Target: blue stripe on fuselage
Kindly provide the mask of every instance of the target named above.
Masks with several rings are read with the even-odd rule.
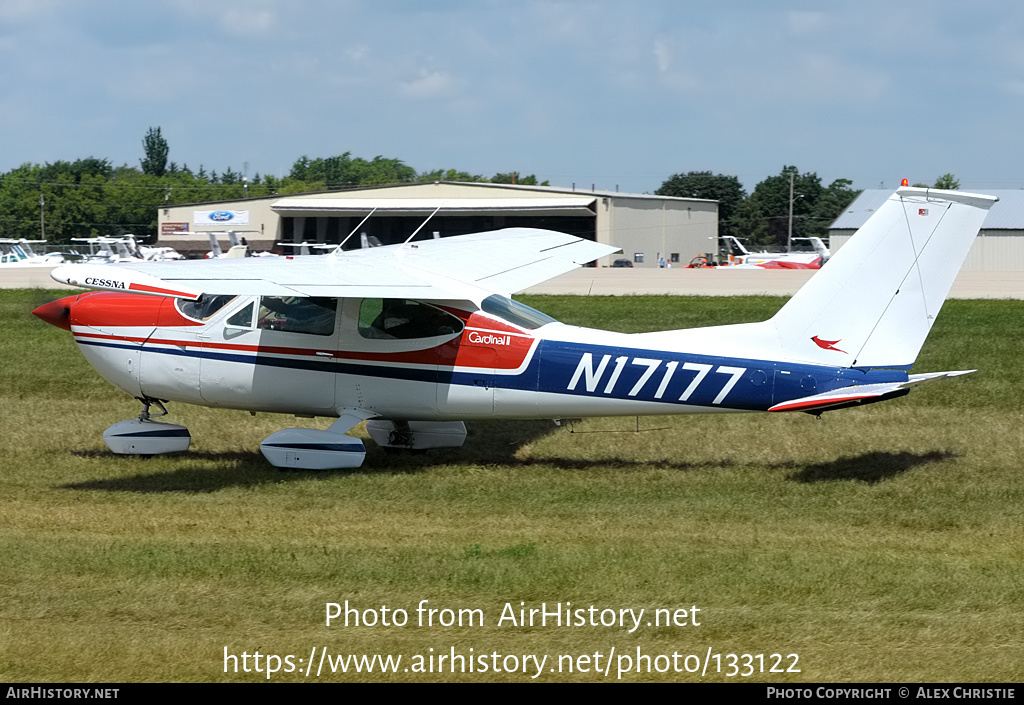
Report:
[[[256,365],[465,386],[479,386],[484,378],[487,386],[504,389],[746,410],[763,410],[780,403],[857,384],[907,381],[907,371],[894,369],[842,368],[741,358],[708,356],[639,348],[626,348],[542,339],[527,367],[518,374],[454,371],[449,368],[410,368],[400,364],[386,365],[347,361],[285,358],[266,354],[232,354],[205,349],[141,346],[77,338],[78,344]]]
[[[878,369],[852,369],[741,358],[708,356],[657,350],[625,348],[546,340],[541,342],[535,358],[522,376],[527,379],[537,378],[536,389],[544,392],[647,401],[749,410],[765,410],[775,404],[853,385],[907,380],[907,372],[900,370]],[[504,378],[498,376],[497,385],[504,386]]]

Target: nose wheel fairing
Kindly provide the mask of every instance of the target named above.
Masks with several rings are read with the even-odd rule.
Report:
[[[113,453],[124,455],[153,455],[188,451],[190,444],[191,436],[187,428],[180,425],[149,420],[134,419],[117,423],[109,427],[103,434],[104,442]]]
[[[166,409],[159,400],[143,399],[143,408],[138,418],[117,423],[109,427],[103,434],[104,442],[113,453],[123,455],[154,455],[187,451],[191,441],[191,435],[187,428],[181,425],[151,420],[150,406],[156,404],[163,412],[156,416],[167,415]]]

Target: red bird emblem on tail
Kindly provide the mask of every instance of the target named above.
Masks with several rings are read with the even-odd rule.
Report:
[[[839,339],[830,341],[821,339],[817,336],[813,336],[811,339],[817,346],[823,349],[840,352],[845,354],[847,352],[834,346],[842,339]]]

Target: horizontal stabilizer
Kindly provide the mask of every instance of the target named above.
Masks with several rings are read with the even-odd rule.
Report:
[[[769,408],[769,412],[799,411],[814,412],[881,401],[905,395],[910,388],[929,381],[968,374],[976,370],[969,370],[911,375],[906,382],[896,382],[850,386],[815,395],[800,398],[781,403]]]

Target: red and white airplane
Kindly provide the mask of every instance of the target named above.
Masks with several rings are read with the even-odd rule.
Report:
[[[114,453],[149,454],[187,450],[191,436],[184,426],[151,420],[149,408],[171,401],[238,409],[338,418],[327,430],[292,428],[276,432],[260,443],[263,454],[274,466],[314,469],[358,467],[366,454],[362,441],[346,433],[365,420],[370,437],[381,446],[412,449],[460,446],[466,437],[463,420],[549,418],[718,412],[820,412],[895,398],[924,382],[959,375],[966,371],[910,374],[910,369],[995,197],[902,187],[776,315],[765,322],[628,335],[566,325],[509,298],[511,294],[615,251],[613,247],[547,230],[513,229],[316,256],[58,267],[51,276],[60,282],[100,290],[63,298],[35,309],[37,317],[71,332],[82,353],[103,377],[144,404],[139,418],[112,425],[103,436]]]
[[[793,237],[792,241],[806,241],[810,243],[814,251],[772,252],[765,251],[750,253],[739,239],[733,236],[725,235],[721,239],[725,241],[735,253],[729,257],[731,264],[720,264],[718,267],[738,269],[742,268],[747,269],[819,269],[832,255],[819,237]]]

